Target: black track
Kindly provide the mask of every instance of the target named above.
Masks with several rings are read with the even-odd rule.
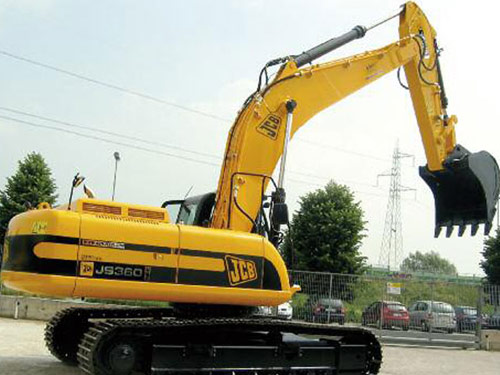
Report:
[[[377,374],[380,368],[382,355],[379,343],[371,332],[361,328],[330,326],[318,324],[255,317],[245,318],[197,318],[185,319],[173,317],[170,309],[133,308],[97,309],[76,308],[64,310],[56,315],[49,323],[46,330],[46,342],[51,352],[58,358],[66,362],[75,363],[85,372],[92,375],[131,374],[172,374],[176,373],[207,374],[292,374],[324,375],[329,374]],[[305,369],[300,367],[303,345],[318,346],[320,342],[335,354],[335,365]],[[310,340],[306,344],[285,345],[282,339],[284,335],[295,335],[321,337],[325,340]],[[287,361],[251,354],[273,347],[278,351],[291,351],[282,355]],[[231,363],[251,363],[251,367],[240,368],[213,367],[207,370],[206,364]],[[134,362],[134,369],[116,370],[111,363],[126,363],[128,359]],[[236,349],[229,361],[224,362],[224,348]],[[72,334],[63,335],[71,325]],[[134,356],[122,356],[132,350]],[[178,367],[171,370],[168,361]],[[215,354],[215,349],[220,350],[219,359]],[[297,368],[290,369],[290,362]]]
[[[90,326],[89,319],[97,319],[120,318],[124,319],[137,318],[158,318],[172,316],[172,310],[167,308],[158,308],[110,307],[91,308],[83,307],[81,308],[68,308],[60,311],[53,316],[46,326],[45,331],[45,343],[51,354],[63,362],[76,365],[78,363],[77,358],[78,345],[86,332]]]

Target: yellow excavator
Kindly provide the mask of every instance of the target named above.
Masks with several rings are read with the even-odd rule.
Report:
[[[86,198],[53,209],[47,203],[11,219],[5,239],[2,280],[9,288],[51,296],[167,301],[172,304],[167,308],[95,307],[67,309],[57,313],[47,325],[45,337],[48,348],[60,360],[76,364],[88,374],[240,373],[375,374],[379,371],[382,358],[380,344],[370,331],[360,328],[280,320],[252,315],[254,307],[264,305],[275,306],[291,299],[301,287],[290,284],[286,267],[277,249],[282,237],[280,227],[289,222],[283,181],[289,141],[298,129],[317,113],[395,69],[404,68],[427,160],[419,173],[434,193],[436,213],[435,236],[444,226],[448,237],[456,226],[461,237],[469,224],[474,235],[482,223],[489,233],[499,192],[499,170],[494,158],[487,152],[472,153],[455,142],[456,117],[446,114],[447,105],[435,32],[418,6],[409,1],[394,15],[370,27],[357,26],[350,31],[302,53],[272,60],[262,68],[257,89],[245,102],[229,133],[217,192],[180,200],[166,201],[160,208]],[[315,59],[365,35],[370,30],[398,15],[400,39],[382,48],[329,62],[313,64]],[[271,175],[281,157],[279,177],[276,182]],[[175,220],[167,212],[177,204],[179,211]],[[277,73],[271,81],[267,69],[278,65]],[[82,180],[75,178],[73,188]]]

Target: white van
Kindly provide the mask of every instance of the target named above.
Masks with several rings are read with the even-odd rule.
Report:
[[[420,328],[424,331],[437,330],[444,330],[452,334],[456,329],[456,318],[454,309],[450,304],[438,301],[418,301],[409,307],[410,322],[410,326]]]

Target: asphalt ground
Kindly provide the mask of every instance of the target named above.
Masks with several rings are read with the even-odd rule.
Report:
[[[384,346],[384,360],[381,375],[428,375],[432,374],[459,375],[500,375],[500,352],[491,352],[457,349],[434,349],[418,347]],[[77,368],[65,366],[50,355],[44,344],[43,338],[44,322],[0,318],[0,375],[83,375]]]

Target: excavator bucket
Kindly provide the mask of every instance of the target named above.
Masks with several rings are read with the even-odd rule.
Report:
[[[445,168],[439,171],[430,171],[427,166],[419,167],[420,175],[428,185],[433,193],[435,201],[435,237],[438,237],[443,227],[446,227],[446,237],[450,237],[455,225],[459,227],[458,236],[463,236],[467,225],[471,224],[471,236],[475,235],[481,223],[485,223],[484,230],[485,236],[489,233],[496,210],[496,205],[499,193],[499,180],[500,176],[498,164],[491,154],[485,151],[471,153],[461,146],[457,145],[455,149],[443,164]]]

